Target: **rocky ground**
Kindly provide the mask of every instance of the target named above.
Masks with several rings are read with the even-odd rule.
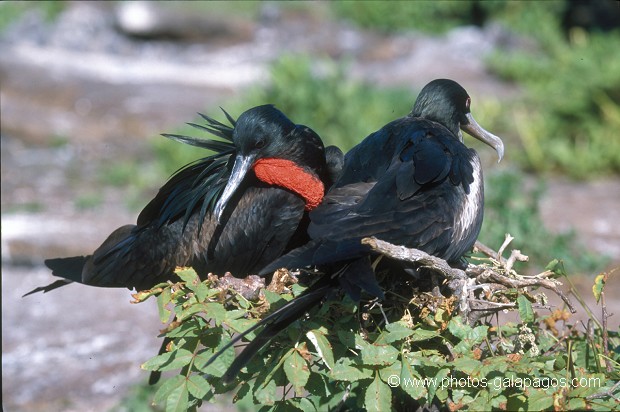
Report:
[[[138,367],[158,350],[157,332],[161,327],[153,301],[132,306],[129,290],[102,290],[73,284],[49,294],[20,298],[32,288],[49,283],[51,274],[41,265],[44,258],[89,253],[116,227],[135,220],[137,212],[128,210],[125,201],[131,194],[123,187],[103,187],[97,175],[100,166],[149,156],[148,139],[193,118],[195,112],[211,106],[251,85],[266,81],[267,65],[284,52],[307,53],[351,61],[351,75],[382,85],[418,88],[434,77],[458,78],[472,94],[510,98],[519,92],[512,86],[500,82],[487,74],[482,58],[496,47],[531,47],[513,39],[498,27],[457,29],[440,38],[409,34],[385,36],[327,22],[314,15],[307,16],[267,6],[256,20],[193,16],[191,27],[204,27],[186,34],[181,14],[149,9],[113,8],[107,4],[74,2],[55,24],[45,25],[37,14],[28,15],[1,38],[0,70],[2,125],[2,346],[3,409],[7,411],[105,411],[119,403],[131,385],[145,381],[147,374]],[[620,260],[620,235],[615,228],[620,220],[620,181],[581,183],[552,181],[542,206],[543,215],[550,228],[559,231],[573,226],[589,249],[610,255],[616,266]],[[97,206],[83,207],[76,199],[97,195]],[[143,205],[154,195],[155,188],[137,202]],[[144,41],[144,37],[166,35],[165,39]],[[67,142],[61,145],[53,144],[60,137]]]

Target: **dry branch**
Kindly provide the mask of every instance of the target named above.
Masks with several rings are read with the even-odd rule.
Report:
[[[511,268],[516,261],[526,261],[527,257],[517,250],[513,250],[507,260],[501,257],[503,252],[513,238],[507,234],[506,239],[498,253],[480,243],[476,243],[476,248],[491,258],[492,267],[486,264],[476,265],[470,265],[464,270],[451,267],[446,261],[419,250],[396,245],[374,238],[362,238],[362,243],[368,245],[376,252],[394,259],[417,264],[440,273],[449,280],[448,287],[459,297],[461,314],[471,322],[484,316],[512,307],[504,302],[496,302],[476,296],[474,292],[481,289],[492,292],[491,296],[497,291],[508,289],[520,289],[534,287],[542,287],[557,293],[574,314],[576,311],[569,299],[559,288],[561,283],[548,277],[552,274],[547,271],[532,277],[525,277],[517,275]],[[469,316],[473,311],[478,313],[474,316]]]

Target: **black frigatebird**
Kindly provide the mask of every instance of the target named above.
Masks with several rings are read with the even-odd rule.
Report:
[[[501,160],[504,150],[501,139],[480,127],[470,113],[471,99],[463,87],[451,80],[439,79],[431,82],[422,89],[411,112],[405,117],[392,121],[368,137],[346,154],[342,174],[326,195],[321,205],[310,213],[309,233],[313,240],[281,257],[264,269],[264,273],[280,268],[301,268],[309,266],[328,267],[323,276],[303,293],[235,339],[215,355],[214,359],[249,332],[264,326],[255,339],[247,345],[223,376],[224,382],[230,382],[247,362],[268,342],[291,323],[300,318],[311,308],[319,304],[330,291],[341,288],[356,299],[362,289],[376,296],[382,296],[371,269],[368,248],[360,242],[362,238],[373,236],[392,243],[419,249],[443,259],[454,265],[459,265],[464,254],[472,249],[481,227],[483,216],[483,179],[479,157],[476,152],[463,144],[462,130],[494,148]]]
[[[319,136],[308,127],[295,124],[272,105],[265,105],[246,110],[236,121],[224,111],[233,128],[204,115],[207,126],[193,125],[224,139],[220,141],[176,135],[164,135],[181,142],[216,151],[214,155],[195,161],[177,171],[139,215],[136,225],[126,225],[114,231],[92,255],[45,260],[54,275],[64,278],[45,287],[38,288],[27,294],[41,291],[45,292],[72,282],[104,287],[124,287],[142,290],[174,278],[173,270],[178,266],[193,266],[200,274],[230,272],[239,278],[254,273],[292,247],[302,244],[307,237],[303,216],[321,202],[326,188],[332,183],[325,156],[325,149]],[[330,163],[338,167],[339,148],[329,147]]]

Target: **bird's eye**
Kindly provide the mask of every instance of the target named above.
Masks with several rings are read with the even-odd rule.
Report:
[[[260,139],[256,141],[255,146],[256,148],[260,149],[264,147],[265,145],[265,141],[264,139]]]
[[[471,102],[471,98],[469,96],[466,101],[466,109],[470,109]]]

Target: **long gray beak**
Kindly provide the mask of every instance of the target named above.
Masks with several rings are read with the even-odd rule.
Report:
[[[497,136],[489,132],[484,129],[476,122],[471,113],[467,113],[466,116],[468,120],[467,124],[461,125],[461,129],[473,137],[494,148],[499,156],[498,163],[502,160],[504,153],[504,145],[501,139]]]
[[[228,202],[240,185],[248,171],[250,170],[255,160],[255,156],[244,156],[237,154],[230,177],[227,184],[224,189],[220,198],[215,206],[214,211],[215,216],[218,223],[221,223],[221,218]]]

